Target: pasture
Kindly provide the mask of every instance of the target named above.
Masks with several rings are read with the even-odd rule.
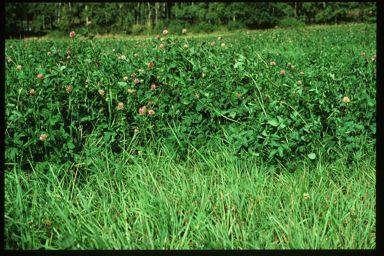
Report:
[[[103,38],[87,39],[79,35],[63,40],[6,40],[5,110],[6,114],[5,155],[5,240],[7,249],[108,249],[211,249],[216,248],[271,249],[304,248],[339,249],[375,248],[375,230],[376,58],[376,27],[370,23],[331,26],[312,26],[290,29],[257,30],[205,36],[173,36],[172,31],[160,37],[136,40]]]

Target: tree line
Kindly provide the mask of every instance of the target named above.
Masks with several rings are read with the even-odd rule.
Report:
[[[6,37],[16,37],[32,35],[43,35],[47,33],[66,34],[71,30],[76,30],[85,35],[100,33],[148,34],[157,33],[166,27],[172,32],[180,32],[184,27],[193,32],[209,32],[217,30],[232,30],[246,28],[250,29],[269,28],[277,26],[283,27],[310,24],[331,24],[347,22],[374,22],[376,18],[376,2],[256,2],[224,2],[220,3],[214,2],[209,3],[195,2],[184,3],[168,2],[92,3],[26,3],[18,2],[16,3],[6,3]]]

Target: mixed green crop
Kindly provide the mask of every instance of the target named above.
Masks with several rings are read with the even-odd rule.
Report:
[[[375,248],[375,118],[376,28],[372,25],[351,25],[306,27],[298,29],[257,31],[195,37],[167,35],[144,40],[110,39],[87,40],[79,34],[66,40],[40,40],[6,41],[6,68],[5,89],[6,111],[5,232],[6,249],[267,249],[314,249]]]
[[[340,148],[349,153],[352,159],[357,149],[364,147],[374,148],[375,142],[375,115],[376,29],[374,25],[344,25],[330,28],[314,27],[295,30],[279,30],[237,33],[219,38],[215,36],[199,38],[175,37],[171,33],[158,39],[139,40],[88,40],[78,37],[66,40],[6,41],[6,162],[21,164],[49,161],[65,162],[74,161],[79,158],[89,136],[96,136],[101,144],[109,146],[115,154],[126,150],[131,154],[144,153],[148,141],[157,141],[171,147],[181,158],[190,149],[203,147],[207,141],[219,139],[236,150],[239,155],[246,152],[265,161],[287,163],[293,160],[307,158],[314,159],[319,154],[325,155],[331,160],[337,157],[335,153]]]

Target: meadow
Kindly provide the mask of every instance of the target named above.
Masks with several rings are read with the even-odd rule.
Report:
[[[7,249],[213,249],[277,249],[306,248],[337,249],[375,248],[375,220],[376,46],[376,27],[370,23],[331,26],[312,26],[289,29],[258,30],[205,36],[174,36],[172,31],[153,38],[137,40],[104,38],[89,40],[80,35],[60,40],[6,40],[5,109],[6,113],[5,186],[5,241]]]

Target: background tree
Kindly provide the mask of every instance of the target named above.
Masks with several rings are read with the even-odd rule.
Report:
[[[46,33],[58,32],[62,35],[67,34],[69,30],[75,29],[85,35],[100,33],[124,33],[128,34],[135,33],[158,33],[166,27],[178,34],[184,27],[193,32],[200,32],[227,29],[227,30],[244,28],[253,29],[270,28],[276,26],[285,26],[298,25],[302,23],[309,24],[335,24],[345,22],[374,22],[376,15],[376,4],[372,2],[292,2],[288,3],[274,2],[238,2],[218,3],[190,2],[176,3],[166,2],[156,3],[152,2],[108,3],[70,3],[61,2],[57,3],[6,3],[6,37],[21,37],[32,34],[39,35]]]

